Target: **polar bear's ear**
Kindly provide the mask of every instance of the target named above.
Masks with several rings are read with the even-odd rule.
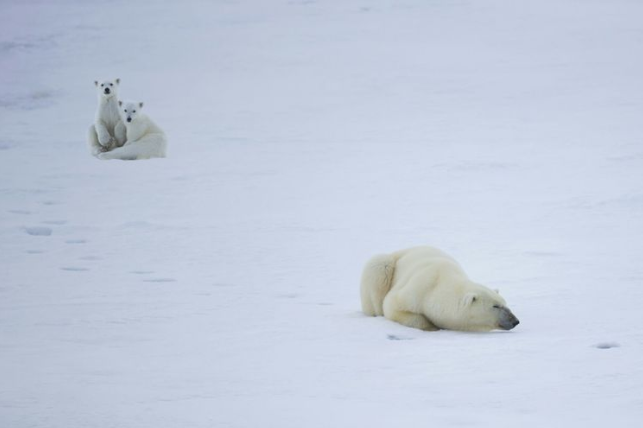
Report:
[[[142,108],[144,104],[143,102],[139,102],[139,108]]]
[[[116,78],[115,81],[117,85],[120,84],[120,78]]]
[[[122,104],[122,101],[119,100],[118,102],[119,106],[122,106],[123,102]]]
[[[98,81],[94,81],[96,87],[97,85],[98,87]]]
[[[500,295],[499,289],[494,289],[494,292],[499,295]]]
[[[476,294],[472,293],[467,293],[463,298],[463,304],[466,308],[467,307],[471,305],[478,300]]]

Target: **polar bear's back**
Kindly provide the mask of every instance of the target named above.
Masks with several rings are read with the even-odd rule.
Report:
[[[457,261],[446,253],[436,248],[428,246],[423,246],[419,247],[415,247],[403,250],[393,253],[396,260],[396,265],[395,276],[393,279],[393,288],[396,284],[406,282],[419,271],[434,270],[444,273],[449,272],[458,273],[464,275],[464,273]]]
[[[144,118],[147,122],[147,133],[149,134],[153,133],[156,134],[160,134],[165,140],[165,134],[163,130],[150,118],[146,115],[144,115]]]
[[[460,265],[451,256],[436,248],[426,246],[424,247],[416,247],[394,253],[398,257],[395,266],[395,272],[387,298],[395,300],[397,307],[404,310],[419,313],[423,312],[426,304],[437,301],[443,303],[445,309],[452,309],[454,302],[453,296],[458,295],[463,285],[469,282],[467,277]]]
[[[362,275],[361,288],[361,294],[362,308],[364,313],[371,316],[386,315],[384,307],[385,300],[394,299],[403,310],[421,311],[420,307],[427,293],[432,292],[441,277],[446,278],[455,278],[457,283],[466,277],[457,262],[447,254],[438,249],[426,246],[407,249],[387,254],[382,254],[372,257],[366,264]]]

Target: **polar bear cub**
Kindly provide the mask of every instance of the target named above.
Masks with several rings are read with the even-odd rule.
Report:
[[[129,160],[146,159],[166,156],[167,142],[165,134],[148,116],[140,112],[143,107],[143,102],[126,101],[128,102],[119,102],[120,112],[121,117],[125,125],[127,140],[123,146],[114,149],[110,151],[98,154],[100,159],[114,159]]]
[[[98,94],[98,107],[95,118],[94,124],[90,127],[88,135],[88,144],[91,153],[95,156],[102,152],[108,151],[121,146],[126,142],[126,130],[119,113],[118,98],[118,87],[120,83],[120,79],[114,79],[116,80],[94,81]]]
[[[470,280],[457,262],[442,251],[431,247],[416,247],[396,252],[375,256],[368,261],[364,269],[361,282],[361,294],[362,310],[366,315],[375,316],[382,315],[387,318],[407,326],[429,331],[444,329],[466,331],[488,331],[496,329],[512,330],[519,322],[498,292]]]

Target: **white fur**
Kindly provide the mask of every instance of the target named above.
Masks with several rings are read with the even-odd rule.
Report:
[[[124,144],[126,140],[126,130],[119,114],[118,101],[118,87],[120,79],[115,80],[97,81],[94,82],[97,89],[98,97],[98,106],[95,118],[94,124],[90,127],[88,135],[88,144],[91,153],[96,156],[100,153],[111,150]]]
[[[120,103],[120,113],[122,120],[126,127],[127,141],[123,146],[101,154],[98,157],[102,159],[114,159],[129,160],[146,159],[166,156],[167,141],[164,132],[146,115],[140,111],[143,107],[143,103],[129,101]]]
[[[440,250],[430,247],[415,247],[390,254],[378,255],[369,260],[364,269],[361,282],[361,295],[362,309],[365,314],[373,316],[382,315],[389,319],[410,327],[426,330],[445,329],[467,331],[487,331],[500,328],[511,329],[519,322],[506,306],[505,301],[497,292],[470,280],[456,261]]]

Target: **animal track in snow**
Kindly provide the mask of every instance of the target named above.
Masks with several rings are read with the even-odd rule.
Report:
[[[403,336],[391,334],[388,334],[387,337],[388,340],[398,341],[405,340],[412,340],[412,338],[410,337]]]
[[[23,110],[33,110],[46,107],[49,107],[55,104],[58,97],[59,93],[51,90],[44,89],[28,92],[16,93],[16,92],[4,94],[3,98],[0,101],[0,107]],[[10,50],[12,49],[3,49],[4,46],[10,46],[5,43],[0,45],[0,52]]]
[[[618,343],[614,342],[602,342],[595,345],[594,346],[595,348],[600,349],[606,349],[617,348],[621,346]]]
[[[78,267],[62,267],[59,269],[66,271],[77,272],[88,271],[89,269],[90,268]]]
[[[281,294],[277,294],[276,296],[277,298],[292,299],[298,298],[300,297],[299,294],[295,293],[283,293]]]
[[[70,240],[66,240],[65,243],[70,244],[85,244],[87,241],[83,239],[72,239]]]
[[[32,227],[25,227],[24,229],[27,234],[34,236],[50,236],[52,233],[52,229],[48,227],[39,226],[36,226]]]
[[[8,150],[13,148],[17,146],[17,143],[16,143],[9,141],[0,141],[0,150]]]

